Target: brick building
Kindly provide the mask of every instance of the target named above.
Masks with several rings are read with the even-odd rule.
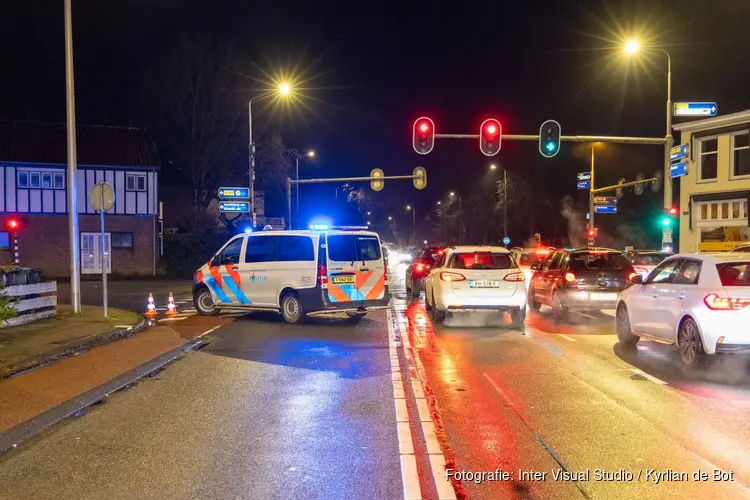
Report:
[[[78,156],[77,189],[82,275],[101,274],[101,246],[100,217],[91,206],[90,193],[96,182],[105,181],[114,186],[115,204],[106,216],[105,255],[111,247],[111,258],[107,261],[108,272],[119,275],[149,275],[155,272],[158,254],[157,235],[159,162],[155,146],[143,130],[134,128],[95,126],[77,126],[77,148]],[[66,125],[19,122],[0,122],[0,211],[5,219],[13,217],[20,219],[22,227],[18,234],[21,265],[42,269],[47,277],[70,276],[67,192],[68,194]],[[9,234],[0,232],[0,261],[5,264],[13,259],[8,247],[13,245]]]

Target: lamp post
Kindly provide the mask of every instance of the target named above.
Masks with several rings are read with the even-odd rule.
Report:
[[[625,44],[624,49],[626,54],[633,55],[641,51],[661,52],[667,57],[667,92],[666,115],[666,127],[664,159],[664,208],[669,209],[672,204],[672,180],[670,176],[670,151],[673,145],[672,126],[671,71],[671,56],[667,51],[661,48],[642,48],[639,42],[635,40],[630,40]]]
[[[288,95],[291,91],[291,86],[287,83],[281,83],[277,89],[268,91],[254,97],[248,101],[248,126],[249,148],[249,183],[250,205],[253,221],[253,226],[257,225],[256,224],[255,195],[254,183],[255,177],[254,173],[255,163],[255,145],[253,140],[252,127],[252,103],[257,100],[265,98],[275,94]]]
[[[411,205],[406,205],[405,209],[412,212],[412,217],[413,221],[412,228],[412,236],[415,247],[416,245],[416,212],[415,208]]]
[[[300,159],[309,158],[314,158],[316,153],[312,150],[307,151],[303,156],[300,152],[295,149],[291,149],[286,151],[295,158],[296,181],[299,181],[299,165]],[[296,191],[296,210],[297,218],[300,219],[299,192],[300,186],[298,182],[295,187]],[[292,228],[292,222],[290,219],[289,223],[289,227]],[[297,223],[297,227],[299,230],[299,223]]]

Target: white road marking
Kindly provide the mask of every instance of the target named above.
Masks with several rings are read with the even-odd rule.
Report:
[[[430,412],[426,399],[416,399],[417,407],[421,422],[431,422],[432,418]]]
[[[410,422],[397,422],[397,430],[399,442],[399,450],[402,455],[407,454],[414,454],[414,450],[410,426]]]
[[[668,383],[643,371],[639,369],[635,368],[631,368],[631,371],[646,378],[651,381],[659,385],[668,385]]]
[[[616,314],[616,310],[605,309],[600,311],[605,315],[614,317]]]
[[[218,329],[224,325],[218,325],[202,333],[195,338],[201,338],[209,334]]]
[[[394,390],[394,399],[405,399],[405,395],[404,391],[402,387],[398,387],[394,385],[393,392]]]
[[[172,322],[184,320],[188,318],[187,316],[182,317],[178,317],[176,316],[174,317],[169,317],[158,320],[159,323],[166,322]]]
[[[422,498],[417,469],[416,459],[415,455],[405,455],[401,454],[400,458],[404,498],[406,500],[421,500]]]
[[[395,403],[397,422],[408,422],[409,420],[407,407],[405,399],[394,399]]]
[[[434,424],[433,422],[421,422],[423,432],[425,439],[427,449],[429,454],[441,454],[442,452],[438,441],[436,435]]]
[[[558,334],[558,336],[572,342],[576,342],[577,340],[567,335],[563,334]]]
[[[599,318],[595,316],[581,311],[577,311],[576,314],[580,316],[583,316],[590,319],[599,319]]]
[[[413,391],[416,399],[424,399],[425,397],[421,382],[413,380],[411,381],[412,389]]]
[[[446,477],[445,468],[445,457],[441,454],[432,454],[429,456],[432,470],[438,493],[438,498],[441,500],[455,500],[456,498],[455,492],[451,483]]]

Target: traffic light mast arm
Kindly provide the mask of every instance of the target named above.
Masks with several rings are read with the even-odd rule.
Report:
[[[614,143],[637,144],[650,144],[663,145],[665,142],[665,138],[636,137],[618,136],[560,136],[561,141],[570,142],[603,142]],[[520,140],[539,141],[539,135],[513,134],[501,134],[501,140]],[[435,138],[450,139],[478,139],[480,134],[435,134]]]
[[[590,190],[592,194],[602,193],[603,192],[614,191],[621,188],[628,187],[640,184],[648,183],[653,182],[657,180],[656,178],[649,178],[651,179],[646,179],[635,181],[628,182],[620,184],[599,188]]]
[[[380,180],[394,180],[415,179],[421,177],[417,175],[401,175],[399,176],[369,177],[371,176],[363,177],[331,178],[305,179],[296,180],[292,179],[286,179],[291,184],[306,184],[317,183],[340,182],[350,182]]]

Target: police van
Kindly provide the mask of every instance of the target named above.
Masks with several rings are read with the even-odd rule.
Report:
[[[292,323],[302,323],[305,317],[335,313],[346,313],[355,320],[370,311],[388,307],[389,299],[387,268],[378,234],[356,228],[339,228],[326,230],[265,231],[234,236],[219,250],[213,258],[194,274],[193,295],[196,310],[202,315],[216,315],[221,309],[273,310],[281,313],[285,321]]]

